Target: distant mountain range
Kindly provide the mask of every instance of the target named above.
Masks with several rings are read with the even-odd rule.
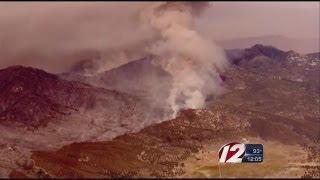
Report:
[[[311,53],[320,51],[320,39],[318,38],[301,39],[291,38],[283,36],[277,35],[272,35],[268,36],[260,36],[256,37],[238,38],[226,40],[221,40],[216,42],[221,46],[226,49],[241,49],[245,48],[250,47],[256,44],[261,44],[273,46],[280,49],[287,51],[292,50],[296,51],[302,54]]]

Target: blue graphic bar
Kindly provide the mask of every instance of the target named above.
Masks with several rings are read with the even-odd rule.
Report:
[[[245,154],[243,158],[242,157],[242,162],[245,163],[259,163],[263,162],[263,145],[261,144],[245,144]]]

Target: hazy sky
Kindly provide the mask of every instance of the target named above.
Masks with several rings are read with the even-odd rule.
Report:
[[[211,6],[206,11],[199,19],[198,24],[206,27],[206,31],[210,31],[218,37],[222,39],[227,38],[267,35],[283,35],[291,37],[319,37],[319,2],[210,2]],[[65,23],[70,20],[76,20],[93,17],[102,24],[109,23],[106,21],[117,21],[107,17],[111,14],[123,15],[123,17],[142,5],[148,3],[134,2],[129,3],[127,2],[29,2],[25,3],[21,2],[0,2],[0,28],[5,25],[19,23],[21,28],[27,28],[25,26],[32,22],[54,21],[51,23],[57,26],[56,21],[61,21],[61,24]],[[124,18],[119,20],[123,22]],[[91,28],[100,28],[94,26]],[[56,20],[53,15],[57,16]],[[83,25],[79,23],[79,27]],[[67,26],[65,31],[67,32]],[[65,17],[62,19],[58,18]]]
[[[245,37],[267,35],[282,35],[294,38],[312,38],[319,37],[319,10],[320,2],[212,2],[212,5],[201,18],[201,25],[206,26],[205,30],[212,33],[216,37],[220,39],[239,37]]]
[[[133,45],[135,42],[143,40],[150,35],[146,30],[142,28],[137,17],[138,12],[147,6],[149,2],[37,2],[0,2],[0,68],[15,64],[30,65],[42,68],[48,65],[54,71],[60,68],[62,63],[66,66],[70,66],[78,58],[73,55],[84,50],[97,50],[120,47],[129,44]],[[295,38],[311,38],[319,37],[319,2],[211,2],[211,6],[197,19],[196,23],[199,30],[210,37],[218,40],[231,38],[259,36],[264,35],[282,35]],[[66,61],[67,57],[74,60]]]

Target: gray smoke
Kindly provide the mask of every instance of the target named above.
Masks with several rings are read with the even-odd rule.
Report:
[[[173,87],[170,91],[167,101],[173,111],[174,118],[180,109],[191,108],[204,108],[206,97],[210,94],[218,95],[223,92],[219,71],[223,71],[227,65],[227,61],[224,54],[223,50],[217,46],[210,40],[197,32],[194,26],[194,17],[200,14],[210,3],[187,3],[169,2],[167,3],[160,3],[154,4],[145,9],[141,14],[141,18],[143,25],[147,28],[151,27],[157,34],[160,38],[149,47],[146,47],[150,53],[160,56],[162,59],[160,63],[166,71],[168,71],[173,77]]]

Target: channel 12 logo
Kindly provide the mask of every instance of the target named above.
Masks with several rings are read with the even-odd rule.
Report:
[[[263,145],[261,144],[245,144],[236,142],[232,142],[224,145],[220,148],[219,153],[219,162],[222,163],[261,163],[263,160]]]

